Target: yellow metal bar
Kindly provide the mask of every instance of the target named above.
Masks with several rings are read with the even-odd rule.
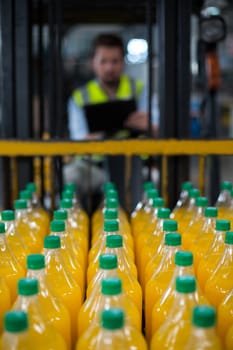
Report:
[[[39,142],[33,141],[0,141],[0,156],[49,156],[75,154],[108,154],[112,155],[119,154],[124,154],[128,156],[138,154],[144,154],[153,155],[157,154],[164,155],[202,155],[204,156],[208,154],[221,155],[233,155],[233,140],[210,140],[206,141],[202,140],[177,140],[172,139],[168,140],[125,140],[103,141],[90,141],[76,142],[66,141],[61,142],[43,141]]]
[[[13,204],[14,200],[18,198],[18,165],[17,160],[14,156],[10,161],[11,181],[11,198]]]
[[[200,156],[199,159],[199,168],[198,177],[199,175],[198,182],[198,186],[200,190],[201,195],[205,194],[204,193],[205,181],[205,158],[204,156]]]
[[[167,205],[168,201],[168,194],[167,190],[168,180],[168,162],[167,156],[163,156],[162,159],[162,168],[161,181],[162,197],[163,197],[165,202],[165,206]]]

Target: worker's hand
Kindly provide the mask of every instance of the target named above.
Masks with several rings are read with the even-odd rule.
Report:
[[[103,139],[105,134],[103,133],[105,132],[97,132],[93,133],[90,133],[87,135],[85,139],[88,140],[101,140]]]
[[[143,131],[147,131],[148,129],[148,115],[146,112],[140,111],[135,111],[130,114],[124,123],[124,125],[125,127],[139,130]]]

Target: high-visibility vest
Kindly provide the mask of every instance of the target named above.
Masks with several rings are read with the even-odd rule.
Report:
[[[88,104],[95,104],[107,102],[109,101],[109,97],[107,95],[100,86],[96,80],[90,80],[84,87],[77,89],[73,92],[73,98],[76,103],[80,108]],[[143,82],[139,80],[135,80],[125,75],[122,75],[120,81],[116,95],[116,99],[122,100],[127,99],[133,98],[138,99],[143,89]]]

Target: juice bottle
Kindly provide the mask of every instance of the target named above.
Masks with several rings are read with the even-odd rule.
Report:
[[[215,269],[219,259],[220,259],[222,253],[223,253],[225,246],[225,233],[230,230],[230,221],[228,220],[216,220],[215,238],[214,239],[208,250],[203,258],[200,262],[198,268],[197,275],[198,281],[200,286],[203,291],[205,290],[205,285],[207,280]]]
[[[98,218],[101,217],[103,209],[105,205],[106,193],[109,189],[116,189],[116,184],[113,182],[112,182],[108,181],[110,182],[105,182],[103,185],[103,197],[99,205],[95,211],[92,216],[92,228],[93,226],[93,222],[95,222],[97,217],[97,222],[98,220]]]
[[[125,323],[125,314],[123,310],[119,308],[112,308],[108,310],[103,310],[101,314],[101,326],[92,325],[80,338],[76,346],[76,350],[82,350],[86,349],[91,350],[128,350],[132,349],[137,350],[146,350],[147,346],[145,340],[140,332],[136,328],[132,327],[128,327]]]
[[[20,200],[15,200],[14,204],[15,214],[15,222],[16,228],[28,247],[31,254],[32,253],[39,253],[41,250],[43,246],[43,239],[41,235],[40,234],[40,228],[38,224],[34,221],[33,221],[31,215],[30,217],[29,213],[26,200],[18,199]]]
[[[46,217],[42,214],[40,210],[39,210],[35,207],[32,206],[32,192],[31,192],[27,190],[22,190],[24,191],[20,191],[19,196],[20,199],[28,201],[27,202],[28,214],[32,221],[35,221],[38,225],[39,229],[38,230],[40,236],[42,236],[42,238],[48,234],[49,230],[49,222],[48,217]]]
[[[30,326],[32,332],[35,337],[35,343],[38,335],[48,339],[48,343],[53,344],[53,349],[57,347],[62,349],[66,349],[66,345],[64,339],[56,329],[49,323],[47,315],[40,302],[38,295],[39,289],[39,285],[38,280],[31,278],[26,278],[18,280],[18,296],[13,306],[13,310],[20,310],[28,313],[29,320]]]
[[[176,251],[180,250],[181,240],[181,235],[177,233],[167,233],[165,236],[165,240],[166,250],[160,264],[154,272],[150,279],[146,285],[145,292],[145,325],[147,341],[151,338],[152,322],[152,311],[155,304],[165,291],[166,290],[173,275],[175,267],[174,259]]]
[[[200,197],[200,193],[199,189],[194,188],[189,190],[187,207],[183,210],[182,215],[180,215],[178,225],[179,223],[179,232],[182,234],[185,230],[189,224],[193,217],[196,213],[197,209],[195,204],[196,198]]]
[[[43,309],[44,310],[50,324],[62,335],[66,342],[68,350],[71,348],[71,326],[70,315],[68,310],[61,300],[54,292],[48,281],[47,277],[45,273],[45,259],[44,255],[40,254],[32,254],[27,257],[27,269],[28,267],[27,276],[29,278],[33,278],[39,280],[39,291],[38,296]],[[59,292],[57,290],[57,295]]]
[[[196,209],[197,207],[196,212],[189,224],[185,230],[182,235],[182,243],[183,247],[185,250],[189,250],[192,244],[196,238],[204,222],[204,211],[208,204],[208,199],[205,197],[197,197],[195,201]]]
[[[191,246],[190,249],[193,253],[194,257],[194,265],[195,271],[196,273],[200,262],[204,256],[208,249],[214,239],[214,235],[216,223],[216,219],[218,214],[218,209],[214,207],[207,207],[209,208],[205,208],[204,215],[204,222],[201,228],[200,229],[198,234]]]
[[[182,216],[188,205],[189,199],[189,190],[193,189],[193,185],[192,182],[188,181],[181,183],[181,192],[178,200],[173,210],[172,211],[171,218],[177,220]]]
[[[84,257],[83,255],[81,260],[81,256],[77,257],[74,254],[71,243],[68,239],[67,234],[65,231],[65,222],[62,220],[53,220],[50,224],[50,235],[53,236],[58,236],[60,237],[61,247],[61,254],[65,263],[72,275],[74,279],[78,284],[82,292],[82,299],[84,296],[84,273],[83,269],[84,261]],[[79,263],[78,257],[81,261]]]
[[[147,264],[145,268],[144,273],[143,285],[145,285],[149,281],[153,274],[157,269],[164,255],[168,254],[168,250],[169,252],[172,246],[175,251],[182,249],[181,248],[181,235],[179,234],[175,234],[178,228],[176,220],[165,220],[163,224],[163,234],[164,234],[157,248],[154,252],[154,254],[150,260]],[[172,235],[169,234],[174,233],[175,235],[170,236]]]
[[[77,187],[75,183],[66,183],[65,185],[64,183],[63,190],[65,191],[69,191],[73,192],[73,201],[74,205],[80,208],[80,210],[83,210],[81,204],[78,199],[77,192]]]
[[[179,251],[175,253],[175,264],[176,266],[173,275],[167,288],[160,298],[158,299],[153,308],[152,313],[152,334],[154,334],[157,330],[165,321],[173,304],[175,295],[175,281],[177,276],[194,275],[193,264],[193,256],[191,252],[185,251]]]
[[[19,263],[8,245],[5,234],[5,224],[2,222],[0,222],[0,257],[1,255],[0,264],[0,276],[4,277],[6,283],[10,291],[11,301],[12,303],[15,299],[17,294],[17,283],[18,279],[24,277],[25,273],[24,269],[23,268]]]
[[[26,190],[30,191],[32,194],[31,204],[33,209],[36,209],[37,211],[43,219],[43,221],[48,231],[49,229],[49,216],[46,210],[42,207],[39,197],[37,185],[33,182],[29,182],[26,186]]]
[[[210,302],[213,306],[217,307],[228,293],[233,289],[233,232],[226,232],[225,241],[225,248],[222,255],[220,257],[214,270],[210,276],[207,280],[205,286],[205,294]]]
[[[46,264],[46,274],[50,283],[55,291],[59,291],[59,295],[62,301],[65,305],[69,311],[71,320],[71,324],[72,344],[74,344],[76,340],[77,332],[77,316],[79,312],[81,305],[82,297],[81,290],[77,282],[73,278],[73,277],[65,263],[62,257],[61,250],[61,244],[59,236],[46,236],[44,242],[44,252]]]
[[[215,326],[216,322],[216,313],[215,309],[209,306],[201,305],[203,306],[198,306],[194,307],[192,314],[192,324],[191,333],[188,341],[184,349],[187,350],[223,350],[222,344],[221,344],[220,340],[217,335]]]
[[[119,212],[117,208],[111,208],[109,209],[105,209],[104,214],[103,213],[104,221],[100,223],[102,224],[100,225],[96,225],[96,229],[93,228],[92,233],[92,248],[89,254],[90,256],[90,261],[93,259],[92,254],[94,255],[96,254],[94,246],[95,246],[97,251],[98,251],[98,245],[102,244],[105,237],[104,227],[105,225],[105,221],[118,221],[119,231],[118,233],[124,236],[124,239],[127,245],[127,247],[131,248],[133,254],[133,252],[134,242],[132,236],[130,227],[129,223],[118,219],[118,212]],[[94,250],[94,253],[91,253],[92,250]]]
[[[90,296],[84,303],[81,308],[78,319],[78,326],[79,336],[81,336],[91,324],[95,323],[98,325],[99,321],[100,313],[103,310],[112,308],[117,307],[121,307],[125,311],[126,317],[125,321],[127,325],[136,327],[141,332],[141,316],[136,306],[128,296],[122,290],[122,283],[120,278],[114,277],[110,277],[101,280],[101,293],[96,296],[94,295]]]
[[[141,213],[142,213],[147,202],[147,190],[155,188],[154,183],[150,181],[147,181],[143,183],[143,189],[142,200],[138,202],[136,206],[131,215],[131,222],[133,234],[134,234],[134,228],[140,220]]]
[[[87,273],[87,280],[89,284],[90,282],[97,272],[98,271],[99,263],[98,258],[99,260],[99,255],[104,254],[102,253],[111,254],[116,254],[118,258],[118,267],[120,271],[120,273],[133,273],[136,279],[137,277],[137,269],[133,261],[133,257],[130,252],[130,250],[125,249],[125,244],[123,247],[123,237],[120,235],[115,234],[113,235],[107,235],[105,238],[105,249],[101,249],[99,254],[97,254],[94,260],[90,262]],[[114,221],[110,222],[108,223],[114,223]],[[104,223],[107,224],[107,222]]]
[[[231,289],[231,290],[222,301],[219,305],[218,308],[218,321],[217,323],[218,333],[224,344],[225,342],[226,335],[228,331],[233,323],[233,289]]]
[[[225,214],[228,210],[231,204],[231,197],[232,183],[228,181],[222,181],[220,185],[220,192],[215,205],[218,209],[219,218],[221,218],[225,216]]]
[[[196,288],[196,281],[194,276],[187,275],[185,276],[178,276],[176,279],[176,291],[173,305],[169,313],[165,322],[161,326],[155,333],[152,338],[150,346],[150,350],[180,350],[184,348],[189,338],[191,329],[191,321],[192,310],[197,304],[196,296],[195,292]]]
[[[71,190],[66,190],[62,192],[62,199],[71,199],[72,201],[72,205],[73,211],[78,219],[80,225],[87,226],[89,221],[88,217],[85,211],[83,209],[82,210],[78,204],[77,199],[75,195],[75,192]]]
[[[158,221],[158,213],[159,209],[164,207],[164,200],[162,197],[158,197],[153,199],[153,204],[152,202],[153,210],[154,208],[153,213],[151,221],[150,221],[143,226],[143,228],[139,234],[135,237],[134,236],[135,249],[137,260],[138,262],[138,256],[140,255],[141,251],[142,245],[146,244],[151,237],[156,227],[156,225]]]
[[[55,210],[54,213],[54,220],[60,220],[64,221],[65,225],[65,229],[63,233],[64,236],[65,234],[65,239],[71,250],[72,251],[72,255],[75,255],[79,260],[80,261],[83,268],[84,269],[86,268],[87,260],[88,241],[84,235],[80,235],[78,240],[76,240],[74,236],[70,230],[68,228],[68,224],[67,222],[68,218],[68,214],[67,210],[63,210],[59,209],[61,210]]]
[[[98,263],[98,259],[101,254],[105,252],[106,248],[106,237],[110,235],[118,235],[119,233],[119,222],[116,220],[105,220],[104,223],[104,229],[101,236],[100,237],[92,247],[89,252],[89,258],[88,256],[89,263],[97,264]],[[134,255],[132,246],[127,242],[127,237],[124,235],[126,243],[124,247],[124,248],[132,259],[134,259]],[[89,276],[87,280],[90,280]]]
[[[11,304],[11,300],[10,291],[5,281],[4,277],[0,277],[0,334],[2,333],[3,329],[3,319],[4,315],[10,308]]]
[[[5,234],[7,243],[18,261],[24,270],[26,269],[26,257],[29,253],[29,250],[26,244],[23,240],[21,236],[19,234],[15,226],[15,215],[13,210],[6,210],[1,213],[2,218],[2,222],[3,221],[5,225],[5,229],[6,233]]]
[[[42,334],[37,331],[31,330],[31,326],[29,326],[28,314],[23,311],[18,310],[14,311],[10,311],[5,314],[4,323],[4,331],[1,337],[0,342],[0,350],[25,350],[29,349],[40,350],[65,350],[66,348],[64,342],[59,339],[54,339],[52,333],[50,337],[49,333],[45,336],[42,332]]]
[[[158,217],[157,223],[155,228],[150,237],[145,242],[141,242],[141,246],[137,253],[136,251],[137,257],[137,261],[139,277],[141,283],[144,289],[145,279],[145,275],[144,275],[146,267],[148,263],[157,251],[159,246],[163,241],[164,235],[164,222],[169,220],[170,213],[170,209],[166,208],[160,208],[157,215]]]

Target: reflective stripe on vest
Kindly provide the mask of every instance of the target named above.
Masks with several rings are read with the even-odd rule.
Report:
[[[81,107],[87,104],[94,104],[103,103],[109,101],[109,98],[99,85],[97,81],[93,80],[89,82],[83,87],[75,90],[73,94],[73,97],[76,103]],[[116,95],[116,99],[125,99],[134,98],[137,100],[141,93],[143,88],[143,81],[136,81],[124,75],[121,78],[119,86]]]

